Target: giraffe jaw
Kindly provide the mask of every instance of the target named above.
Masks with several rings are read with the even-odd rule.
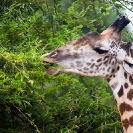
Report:
[[[51,75],[55,75],[59,73],[60,71],[59,70],[61,69],[57,69],[57,70],[51,67],[49,68],[46,70],[45,69],[46,74]]]
[[[45,67],[45,70],[46,74],[51,75],[56,75],[63,72],[64,74],[64,72],[67,73],[75,73],[79,75],[86,76],[92,76],[90,74],[86,72],[87,73],[84,73],[75,68],[76,69],[69,67],[71,66],[66,66],[62,65],[60,61],[54,61],[53,59],[49,58],[49,55],[52,53],[47,53],[49,54],[45,54],[40,57],[41,62],[42,62],[46,63],[44,67]],[[95,76],[97,75],[92,75]]]

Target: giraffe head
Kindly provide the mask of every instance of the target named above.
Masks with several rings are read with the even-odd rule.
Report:
[[[96,32],[90,32],[87,34],[78,39],[71,42],[47,54],[42,55],[41,57],[41,61],[59,65],[61,67],[56,70],[49,68],[47,71],[47,73],[55,75],[56,74],[62,72],[69,72],[76,73],[80,75],[89,76],[101,76],[106,78],[115,71],[116,68],[118,63],[122,65],[124,69],[129,70],[129,66],[133,64],[133,60],[131,56],[131,44],[132,43],[122,42],[121,37],[121,33],[123,28],[130,22],[127,18],[123,17],[122,18],[118,18],[112,25],[100,34]]]
[[[121,38],[121,33],[124,27],[130,22],[127,18],[123,17],[122,18],[118,18],[112,25],[100,34],[96,32],[90,32],[87,34],[78,39],[71,42],[47,54],[42,55],[41,57],[41,61],[59,65],[60,67],[56,70],[51,68],[46,71],[48,74],[52,74],[54,75],[61,72],[70,72],[85,76],[101,76],[107,79],[108,82],[113,91],[113,93],[117,102],[117,106],[120,113],[121,119],[123,125],[124,133],[133,133],[133,107],[132,103],[133,95],[133,75],[132,77],[133,71],[132,67],[133,65],[133,49],[131,49],[131,45],[133,45],[129,42],[123,42]]]

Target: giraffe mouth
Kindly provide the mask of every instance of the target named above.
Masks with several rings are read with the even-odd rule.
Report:
[[[50,60],[52,59],[47,57],[49,56],[46,56],[50,54],[45,54],[43,55],[42,55],[40,59],[41,61],[42,63],[43,61],[44,67],[44,72],[49,75],[57,75],[63,68],[64,70],[63,66],[59,65],[57,62],[57,61]]]
[[[60,68],[61,70],[62,66],[60,66],[57,64],[49,62],[44,62],[43,60],[44,64],[44,72],[46,72],[46,74],[51,75],[56,75],[60,72]]]

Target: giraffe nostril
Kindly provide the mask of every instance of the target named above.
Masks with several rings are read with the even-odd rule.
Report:
[[[52,58],[57,58],[58,55],[61,54],[62,51],[58,49],[58,50],[52,52],[49,56]]]
[[[50,55],[51,58],[56,58],[58,54],[58,52],[56,50],[54,53],[53,51]]]

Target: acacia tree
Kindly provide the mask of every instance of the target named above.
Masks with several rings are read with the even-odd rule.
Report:
[[[87,32],[92,30],[101,32],[105,28],[103,19],[109,14],[112,7],[116,7],[118,13],[120,13],[121,4],[114,1],[105,1],[103,0],[100,2],[96,0],[79,0],[71,1],[65,8],[63,4],[66,1],[48,0],[40,0],[36,1],[30,0],[25,2],[21,0],[17,1],[8,1],[2,0],[0,8],[0,82],[0,131],[4,133],[27,132],[57,133],[59,132],[63,133],[67,132],[76,133],[80,132],[87,133],[94,133],[121,132],[122,130],[118,113],[116,108],[113,103],[114,101],[106,83],[106,82],[100,79],[95,79],[68,74],[61,74],[55,77],[47,75],[44,71],[45,64],[41,64],[40,59],[41,55],[66,43],[77,38]]]

